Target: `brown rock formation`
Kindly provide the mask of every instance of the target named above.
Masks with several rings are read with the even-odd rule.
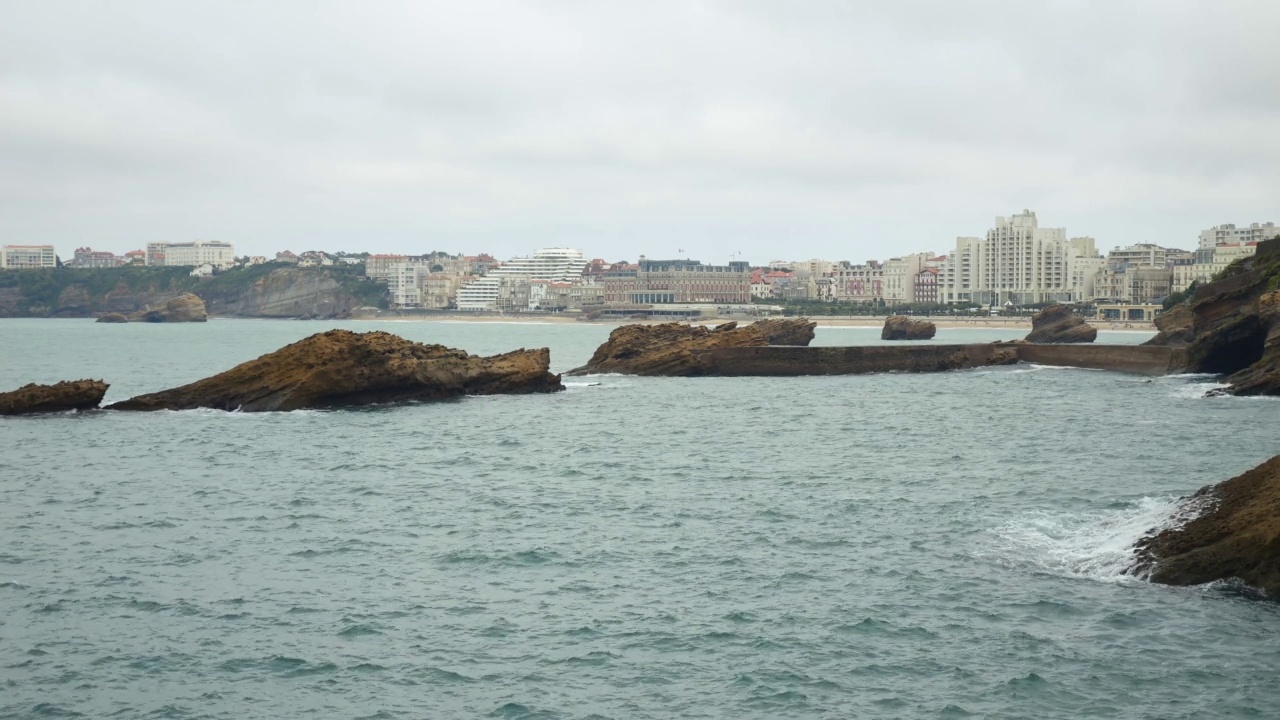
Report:
[[[1204,513],[1180,527],[1156,533],[1138,543],[1135,572],[1149,573],[1152,581],[1174,585],[1195,585],[1217,580],[1236,578],[1274,598],[1280,596],[1280,455],[1239,476],[1221,483],[1203,488],[1190,498],[1188,510]]]
[[[548,349],[520,350],[486,358],[438,345],[422,345],[379,330],[360,334],[344,330],[332,330],[309,337],[214,376],[188,385],[142,396],[108,406],[111,410],[145,410],[206,408],[249,411],[286,411],[304,408],[330,408],[380,403],[447,399],[467,395],[550,392],[564,389],[558,375],[550,374]]]
[[[808,346],[813,339],[815,334],[816,323],[804,318],[792,319],[767,318],[752,322],[750,326],[763,334],[768,344],[772,346]]]
[[[769,346],[769,337],[797,340],[806,337],[811,339],[814,324],[806,319],[772,320],[762,327],[759,322],[742,328],[731,322],[711,329],[679,323],[669,323],[650,325],[625,325],[614,329],[606,342],[599,347],[587,364],[568,373],[574,375],[593,373],[614,373],[663,376],[694,376],[708,374],[710,370],[706,362],[698,356],[698,352],[717,348]]]
[[[887,317],[881,335],[882,340],[925,340],[932,339],[936,333],[936,327],[932,322],[917,320],[903,316],[896,315]]]
[[[118,313],[106,313],[97,318],[96,322],[103,323],[125,323],[129,322],[128,316]]]
[[[1033,330],[1025,337],[1026,342],[1043,344],[1060,343],[1087,343],[1096,340],[1097,331],[1067,305],[1052,305],[1038,312],[1032,319]]]
[[[1142,344],[1175,347],[1182,347],[1187,345],[1195,338],[1192,328],[1194,317],[1190,304],[1182,303],[1166,311],[1155,318],[1154,323],[1158,331],[1158,335]]]
[[[185,293],[168,301],[163,309],[139,312],[129,317],[129,321],[136,322],[207,322],[207,315],[204,302],[197,295]]]
[[[1280,237],[1259,243],[1256,254],[1228,267],[1216,281],[1198,287],[1193,298],[1167,312],[1157,319],[1161,333],[1147,344],[1185,346],[1185,362],[1182,371],[1228,374],[1226,393],[1244,395],[1280,395],[1280,290]]]
[[[86,380],[64,381],[51,385],[29,384],[15,391],[0,393],[0,415],[12,415],[83,410],[97,408],[109,386],[104,381]]]

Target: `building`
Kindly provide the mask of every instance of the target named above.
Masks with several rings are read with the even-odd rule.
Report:
[[[913,302],[918,305],[938,304],[938,292],[940,271],[938,268],[926,267],[917,274],[913,286]]]
[[[981,305],[1026,305],[1053,302],[1074,302],[1086,299],[1087,271],[1101,265],[1094,238],[1088,237],[1067,238],[1065,228],[1041,228],[1034,212],[1025,210],[1010,217],[998,217],[985,238],[960,237],[941,274],[939,290],[940,301],[946,303],[973,303]]]
[[[0,269],[8,269],[12,270],[23,269],[52,268],[57,266],[58,262],[54,247],[50,245],[6,245],[0,248]]]
[[[89,247],[81,247],[74,251],[73,259],[68,263],[68,267],[81,268],[106,268],[115,267],[124,264],[124,260],[107,251],[94,251]]]
[[[642,257],[634,268],[607,271],[603,276],[604,302],[609,305],[700,304],[746,304],[751,302],[751,273],[748,263],[741,261],[730,262],[726,265],[704,265],[700,261],[683,259],[671,260],[649,260]]]
[[[532,256],[515,258],[498,266],[488,255],[465,259],[469,269],[484,268],[488,270],[488,274],[458,289],[456,306],[458,310],[512,312],[525,311],[530,308],[530,282],[535,281],[570,283],[582,283],[583,273],[588,264],[581,251],[567,248],[544,248],[536,251]]]
[[[890,305],[901,304],[909,304],[915,302],[914,284],[926,263],[934,257],[933,252],[920,253],[889,259],[883,263],[883,293],[885,302]]]
[[[823,288],[829,292],[829,296],[821,298],[829,302],[852,303],[878,303],[884,301],[884,267],[879,261],[869,260],[865,264],[854,265],[842,260],[833,267],[829,275],[831,282]]]
[[[1238,244],[1262,241],[1280,236],[1280,228],[1273,223],[1253,223],[1248,226],[1237,227],[1233,224],[1226,224],[1210,228],[1201,232],[1199,238],[1199,247],[1203,249],[1224,245]]]
[[[140,249],[126,252],[124,256],[125,264],[134,265],[146,265],[146,252]]]
[[[299,261],[298,256],[289,250],[284,250],[286,251],[276,253],[275,258],[275,262],[294,264],[296,265]]]
[[[218,241],[198,241],[178,243],[158,242],[148,243],[146,253],[146,265],[170,267],[197,267],[204,264],[209,264],[218,269],[230,268],[236,261],[233,246],[229,243]]]
[[[388,283],[394,266],[402,264],[412,264],[410,256],[387,254],[375,254],[369,256],[365,262],[366,267],[365,271],[367,278]]]

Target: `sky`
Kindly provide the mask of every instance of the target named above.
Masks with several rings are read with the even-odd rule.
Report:
[[[273,0],[262,2],[0,0],[0,244],[53,244],[65,259],[80,245],[123,253],[152,241],[225,240],[245,255],[310,249],[405,253],[486,251],[503,258],[563,245],[609,260],[682,256],[710,262],[819,258],[856,261],[953,248],[956,236],[983,235],[997,217],[1033,208],[1041,224],[1095,237],[1101,250],[1142,241],[1193,249],[1200,230],[1222,223],[1280,221],[1280,2],[983,0],[582,2]]]

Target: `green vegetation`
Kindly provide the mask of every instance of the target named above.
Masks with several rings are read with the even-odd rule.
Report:
[[[1163,310],[1168,310],[1177,305],[1189,300],[1193,300],[1198,286],[1198,281],[1193,281],[1184,291],[1172,293],[1165,298],[1162,304]]]
[[[99,309],[108,294],[172,293],[191,292],[204,296],[233,295],[244,290],[276,271],[290,269],[299,273],[314,273],[331,277],[362,304],[384,308],[388,306],[386,286],[363,278],[364,264],[342,264],[328,267],[295,269],[290,264],[270,262],[260,265],[234,268],[205,279],[190,277],[190,267],[155,267],[131,265],[113,268],[82,269],[72,268],[52,268],[0,271],[0,290],[16,288],[20,297],[18,308],[0,309],[0,314],[45,315],[55,311],[64,292],[72,287],[88,295],[88,311]]]
[[[967,314],[969,309],[979,307],[972,304],[947,305],[933,304],[903,304],[889,305],[882,301],[859,303],[841,303],[816,300],[804,300],[773,298],[756,298],[752,301],[756,304],[781,306],[785,316],[885,316],[897,314],[905,314],[925,316],[936,316],[960,314]]]

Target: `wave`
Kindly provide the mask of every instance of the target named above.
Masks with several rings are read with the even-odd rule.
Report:
[[[1146,579],[1134,575],[1136,543],[1151,534],[1181,526],[1198,516],[1205,508],[1205,504],[1178,497],[1145,497],[1136,501],[1098,512],[1065,514],[1042,512],[1012,521],[994,530],[996,559],[1009,567],[1029,566],[1040,572],[1071,578],[1084,578],[1106,582],[1121,582]]]

